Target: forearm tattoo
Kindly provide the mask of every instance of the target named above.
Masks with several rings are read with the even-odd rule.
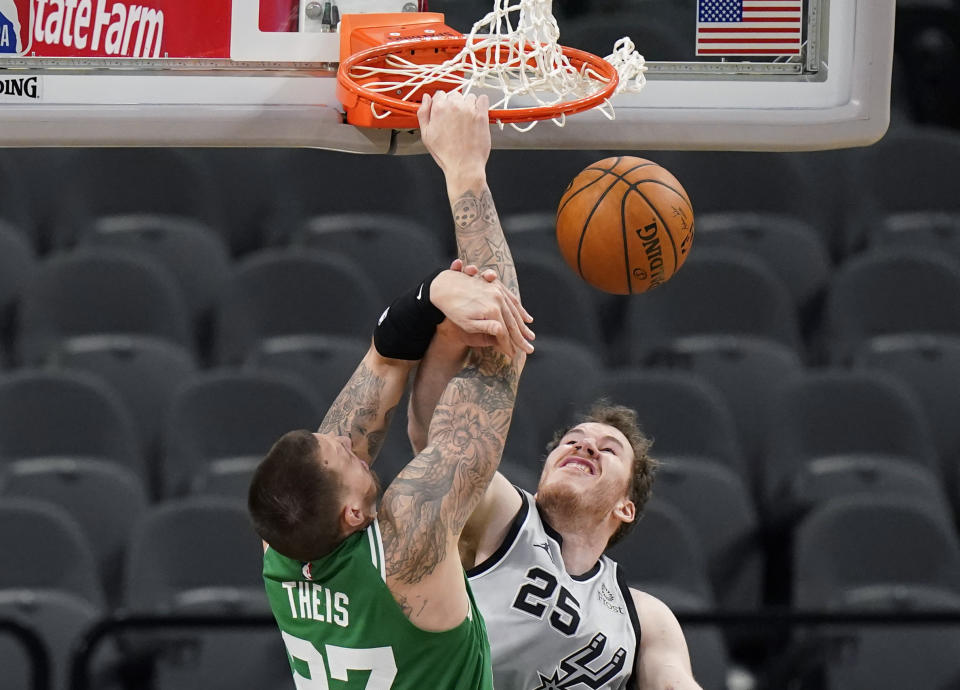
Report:
[[[501,281],[513,294],[518,294],[518,284],[513,259],[503,233],[490,190],[485,185],[479,196],[470,190],[451,202],[452,206],[459,256],[465,263],[477,265],[481,271],[490,268],[496,271]]]
[[[397,405],[382,411],[382,398],[386,384],[385,380],[372,372],[365,363],[361,362],[348,382],[329,409],[318,430],[321,433],[332,433],[338,435],[350,435],[354,451],[363,458],[364,454],[371,460],[375,459],[383,445],[387,429]]]
[[[469,363],[449,384],[437,406],[430,425],[428,445],[400,474],[385,493],[381,509],[383,538],[388,574],[404,583],[415,584],[434,571],[437,565],[445,558],[449,537],[459,535],[498,467],[509,426],[516,394],[519,366],[490,347],[471,354]]]

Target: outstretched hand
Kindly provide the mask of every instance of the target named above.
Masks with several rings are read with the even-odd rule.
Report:
[[[478,174],[482,175],[492,147],[488,113],[489,109],[489,98],[485,95],[450,93],[439,91],[432,96],[425,94],[418,112],[421,135],[424,145],[447,177],[456,176],[468,177]]]
[[[533,352],[533,346],[529,341],[535,339],[535,333],[526,325],[534,320],[523,307],[519,299],[500,282],[493,270],[480,271],[475,265],[464,266],[462,260],[456,259],[450,269],[439,274],[431,285],[430,294],[431,302],[445,314],[447,327],[452,329],[454,336],[466,345],[473,347],[491,346],[510,357],[514,356],[518,349],[528,354]]]

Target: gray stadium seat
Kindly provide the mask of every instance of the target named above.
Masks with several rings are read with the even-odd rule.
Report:
[[[334,151],[301,148],[276,150],[271,154],[270,163],[277,182],[294,205],[283,216],[272,219],[265,235],[267,243],[280,243],[290,236],[304,219],[317,215],[364,211],[372,213],[397,213],[421,223],[433,231],[436,237],[452,242],[453,226],[441,171],[429,155],[415,156],[366,156]]]
[[[555,214],[564,191],[577,175],[594,162],[608,156],[594,151],[553,149],[545,150],[520,150],[498,149],[492,151],[487,164],[487,179],[500,219],[518,213],[546,212]]]
[[[705,553],[694,528],[678,509],[653,497],[645,508],[641,519],[622,540],[608,549],[607,554],[622,566],[626,580],[631,587],[652,592],[664,587],[672,588],[698,597],[712,605],[715,600],[708,573]]]
[[[216,612],[255,613],[267,611],[266,597],[262,582],[262,545],[251,527],[244,505],[238,501],[209,497],[194,497],[186,500],[165,502],[149,510],[135,526],[127,554],[124,584],[124,601],[128,610],[146,613],[174,612],[211,613]]]
[[[579,341],[557,337],[544,337],[539,334],[535,342],[535,352],[528,356],[524,371],[518,385],[517,404],[532,427],[541,447],[551,439],[554,432],[576,420],[577,414],[585,411],[595,399],[603,369],[602,363],[595,353]]]
[[[699,376],[682,371],[629,368],[608,371],[603,378],[602,393],[614,401],[635,409],[643,432],[653,440],[652,453],[654,457],[669,456],[703,460],[719,461],[744,479],[748,476],[736,434],[736,427],[726,402],[717,390]]]
[[[733,416],[749,476],[750,488],[758,490],[759,470],[766,438],[770,405],[779,388],[803,372],[803,363],[795,350],[778,342],[762,338],[718,335],[684,338],[651,364],[690,372],[699,376],[716,388],[724,397]]]
[[[252,255],[237,265],[225,288],[223,299],[218,308],[215,335],[215,358],[222,364],[238,364],[256,348],[261,346],[271,338],[305,334],[316,335],[332,334],[359,337],[369,337],[384,306],[371,280],[342,258],[334,259],[315,251],[302,249],[265,250]]]
[[[161,339],[137,336],[89,336],[71,339],[63,344],[51,357],[51,365],[65,370],[82,371],[98,377],[111,386],[119,396],[134,422],[143,456],[150,462],[158,457],[161,430],[171,398],[178,386],[196,371],[197,365],[192,352],[177,344]],[[151,475],[151,482],[158,478]]]
[[[50,660],[51,690],[66,690],[69,686],[69,676],[72,654],[82,634],[95,624],[104,613],[100,607],[83,598],[64,591],[33,589],[26,585],[22,588],[0,590],[0,617],[14,620],[37,634],[43,642]],[[3,670],[3,681],[5,690],[30,690],[33,686],[28,683],[29,669],[22,653],[9,638],[0,637],[0,666]],[[103,661],[103,654],[95,656],[94,666]]]
[[[884,371],[896,377],[906,385],[917,398],[927,419],[948,489],[960,507],[960,425],[956,424],[960,416],[960,394],[953,382],[960,380],[960,337],[948,336],[903,335],[873,338],[855,356],[854,363],[856,367]]]
[[[249,473],[280,436],[293,429],[317,429],[325,413],[319,406],[310,388],[282,372],[215,370],[200,374],[189,380],[173,395],[166,421],[162,470],[162,494],[168,496],[180,494],[191,489],[202,489],[193,484],[195,478],[209,471],[209,463],[217,463],[219,472]]]
[[[955,193],[953,181],[960,172],[960,137],[955,131],[930,127],[907,127],[891,133],[876,145],[859,149],[851,160],[850,175],[856,186],[856,193],[849,195],[848,202],[843,208],[845,212],[845,251],[850,252],[863,246],[872,229],[880,227],[883,218],[890,215],[917,212],[960,212],[960,198]]]
[[[61,201],[55,205],[51,240],[55,247],[70,246],[91,229],[96,219],[108,216],[145,213],[163,215],[175,218],[192,218],[218,229],[222,225],[221,204],[211,173],[200,155],[188,149],[158,148],[74,148],[61,164],[58,191]]]
[[[7,349],[7,344],[12,342],[14,319],[17,307],[22,291],[32,276],[36,264],[32,248],[24,237],[7,221],[0,219],[0,367],[5,363]]]
[[[908,247],[923,248],[942,253],[960,262],[960,209],[953,212],[919,210],[882,216],[877,226],[871,228],[867,239],[871,247],[877,248],[892,247]]]
[[[305,335],[273,338],[250,354],[246,362],[247,367],[255,369],[273,369],[283,371],[298,378],[310,387],[324,409],[330,406],[350,378],[370,346],[370,340],[357,337],[330,335]]]
[[[71,593],[100,608],[104,603],[104,595],[98,576],[94,554],[79,525],[63,508],[43,501],[20,498],[0,497],[0,550],[4,555],[4,566],[0,570],[0,590],[19,589],[55,590]]]
[[[606,297],[606,294],[592,288],[578,277],[558,256],[530,253],[514,257],[516,266],[522,304],[535,319],[531,326],[539,337],[560,337],[577,341],[590,348],[599,357],[603,358],[606,344],[602,335],[600,318],[597,308],[597,299]]]
[[[628,304],[626,338],[621,338],[622,360],[640,364],[659,351],[673,347],[684,338],[707,335],[735,335],[767,338],[796,349],[799,345],[797,317],[791,298],[781,279],[769,270],[759,259],[718,249],[694,251],[678,273],[665,284]]]
[[[768,268],[782,279],[798,309],[809,308],[825,289],[831,269],[829,256],[821,236],[815,228],[800,218],[784,214],[743,212],[701,213],[697,218],[695,245],[699,248],[713,247],[744,251],[761,259]]]
[[[677,508],[694,528],[704,549],[709,574],[719,607],[740,611],[756,609],[762,604],[763,585],[763,548],[758,517],[747,487],[739,476],[729,468],[714,462],[657,456],[660,462],[654,487],[656,496]]]
[[[448,267],[454,257],[442,255],[440,244],[435,234],[415,220],[398,214],[378,213],[350,213],[314,216],[306,221],[292,239],[293,244],[310,248],[329,256],[345,255],[376,285],[380,299],[384,304],[389,304],[399,295],[413,287],[417,280],[437,269]]]
[[[147,507],[147,494],[141,478],[129,470],[110,462],[87,458],[55,458],[18,461],[0,469],[0,496],[31,498],[46,501],[62,508],[77,522],[95,554],[99,576],[108,597],[118,594],[114,585],[119,581],[123,556],[132,525]]]
[[[835,275],[829,288],[825,305],[827,347],[831,361],[838,363],[848,362],[856,348],[872,337],[905,333],[948,334],[960,335],[960,266],[941,254],[917,249],[888,249],[861,254],[847,261]]]
[[[222,239],[214,230],[195,219],[146,214],[125,214],[96,219],[91,229],[80,241],[83,246],[111,247],[136,252],[153,258],[163,265],[175,279],[196,322],[200,325],[218,301],[230,269],[228,250]]]
[[[950,519],[940,508],[907,497],[858,495],[834,500],[813,511],[797,528],[793,548],[793,603],[797,608],[822,610],[850,605],[844,601],[853,592],[868,587],[926,586],[960,594],[960,545]]]
[[[15,157],[16,153],[8,149],[0,153],[0,223],[5,223],[23,233],[25,238],[35,249],[39,248],[38,226],[35,220],[29,193],[31,188],[25,182],[25,177],[22,162]]]
[[[886,493],[892,491],[907,491],[944,506],[946,502],[930,432],[917,401],[901,383],[882,372],[821,371],[807,373],[782,388],[771,410],[764,479],[764,496],[767,506],[787,513],[805,510],[818,502],[851,493]]]
[[[85,249],[53,257],[42,263],[24,292],[20,314],[18,353],[22,363],[40,363],[64,340],[72,337],[102,334],[148,335],[167,339],[190,348],[195,347],[188,312],[179,289],[171,275],[153,261],[117,250]]]
[[[115,391],[98,379],[82,372],[20,370],[0,379],[0,461],[56,457],[93,457],[115,462],[132,470],[143,478],[147,476],[137,443],[132,420]]]

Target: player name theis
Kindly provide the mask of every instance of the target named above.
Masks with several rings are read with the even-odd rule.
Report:
[[[287,593],[292,619],[305,619],[335,624],[341,627],[347,627],[349,623],[349,615],[348,610],[349,598],[345,593],[335,592],[316,583],[300,581],[288,581],[280,583]]]
[[[35,14],[33,24],[33,38],[38,43],[61,46],[119,57],[160,57],[164,26],[164,12],[147,6],[117,2],[109,4],[108,0],[35,0]]]

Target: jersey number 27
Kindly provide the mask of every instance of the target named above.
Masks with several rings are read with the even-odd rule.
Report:
[[[384,647],[355,649],[330,645],[325,645],[327,661],[312,643],[281,631],[283,639],[289,654],[307,664],[311,678],[307,678],[294,671],[294,679],[297,690],[329,690],[327,675],[327,666],[332,680],[348,681],[349,670],[371,670],[366,686],[366,690],[389,690],[396,675],[397,669],[392,647]]]

